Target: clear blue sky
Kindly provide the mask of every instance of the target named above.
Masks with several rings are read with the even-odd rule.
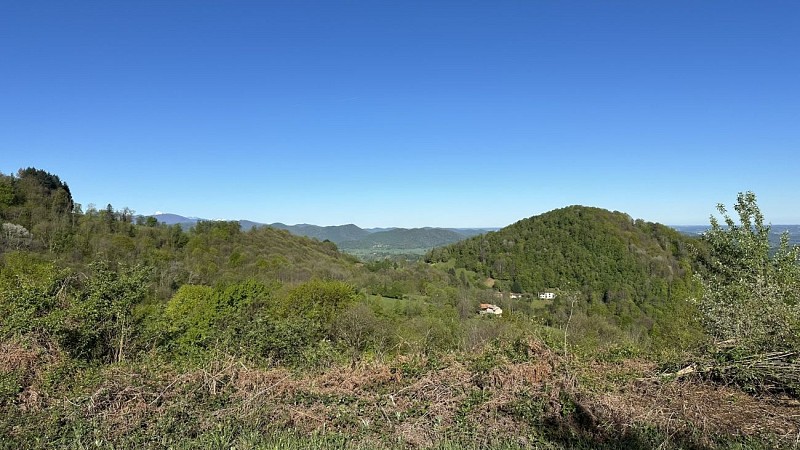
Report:
[[[342,1],[30,1],[0,3],[0,171],[7,174],[32,165],[56,174],[69,184],[78,203],[129,207],[142,215],[162,211],[202,217],[327,225],[354,223],[360,226],[502,226],[558,207],[579,204],[623,211],[637,218],[671,224],[705,224],[718,201],[731,205],[740,191],[753,190],[769,222],[800,224],[800,4],[796,1]]]

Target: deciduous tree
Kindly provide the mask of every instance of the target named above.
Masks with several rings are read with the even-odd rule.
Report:
[[[771,226],[764,224],[764,218],[756,202],[756,196],[751,192],[739,193],[734,209],[738,215],[738,222],[729,215],[724,205],[720,204],[716,207],[723,219],[723,224],[711,216],[711,229],[704,234],[703,239],[709,246],[709,256],[704,260],[705,271],[700,275],[705,289],[699,306],[706,329],[715,340],[732,342],[739,351],[750,354],[764,352],[800,349],[800,257],[800,246],[789,246],[789,236],[784,234],[777,249],[771,251],[769,238]]]

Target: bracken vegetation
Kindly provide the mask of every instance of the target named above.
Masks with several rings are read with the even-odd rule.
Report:
[[[794,448],[800,435],[800,335],[798,250],[785,239],[779,249],[769,248],[767,227],[750,192],[739,195],[736,221],[720,206],[724,226],[712,218],[711,229],[698,241],[668,228],[600,209],[573,206],[521,221],[502,230],[430,251],[424,261],[383,260],[365,263],[339,252],[335,245],[268,227],[243,231],[237,222],[201,222],[189,229],[164,225],[130,210],[77,205],[60,177],[30,167],[0,180],[0,448],[500,448]],[[479,303],[497,304],[504,310],[502,318],[477,315]],[[552,292],[556,298],[539,299],[539,292]]]

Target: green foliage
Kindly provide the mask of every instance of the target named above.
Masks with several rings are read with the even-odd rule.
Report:
[[[350,351],[352,356],[359,355],[368,350],[381,350],[391,338],[386,332],[390,326],[384,318],[378,316],[373,309],[366,302],[359,302],[348,307],[337,316],[332,325],[332,337]]]
[[[688,299],[668,303],[652,310],[653,324],[650,333],[653,348],[663,357],[678,357],[683,351],[695,351],[706,342],[706,335],[703,330],[697,305]]]
[[[738,215],[738,224],[721,203],[717,208],[723,219],[724,225],[711,216],[711,229],[702,236],[709,248],[701,278],[705,289],[699,306],[706,329],[718,341],[730,341],[737,350],[747,354],[786,350],[800,350],[800,247],[788,245],[788,235],[783,236],[779,247],[772,254],[768,238],[770,227],[764,224],[764,218],[757,205],[753,192],[739,193],[734,208]]]
[[[187,284],[182,286],[167,303],[164,309],[164,325],[168,334],[172,336],[177,345],[181,347],[201,347],[207,345],[212,333],[212,323],[217,315],[217,299],[212,288],[205,286],[191,285]]]
[[[670,284],[682,282],[687,269],[681,262],[688,260],[688,239],[668,227],[639,220],[635,221],[625,214],[580,206],[571,206],[517,222],[497,232],[492,232],[431,252],[426,259],[434,262],[454,258],[456,267],[462,267],[499,280],[508,280],[516,288],[533,293],[552,288],[564,289],[573,286],[584,292],[592,292],[612,300],[629,298],[639,303],[668,296],[667,288]]]
[[[283,313],[287,316],[300,316],[319,323],[326,328],[330,326],[335,316],[355,302],[356,296],[354,286],[340,281],[314,279],[293,288],[289,291]]]
[[[4,212],[5,208],[7,208],[12,205],[15,197],[14,190],[13,178],[0,173],[0,215]]]
[[[0,323],[0,335],[6,337],[16,334],[31,334],[48,335],[51,331],[45,318],[60,304],[59,299],[64,299],[63,287],[67,276],[65,271],[58,270],[55,264],[29,252],[13,252],[4,254],[0,263],[0,315],[3,319]]]
[[[301,362],[303,351],[320,339],[322,335],[320,323],[302,315],[282,314],[280,305],[285,301],[276,293],[281,286],[277,283],[265,284],[250,279],[242,282],[219,286],[214,289],[214,300],[216,307],[216,313],[210,323],[213,340],[217,348],[231,354],[242,355],[254,360],[292,364]]]
[[[145,299],[149,271],[142,266],[128,267],[123,266],[116,270],[111,270],[106,262],[96,262],[89,265],[87,273],[72,274],[67,270],[58,270],[55,264],[25,252],[5,254],[0,271],[0,313],[6,318],[0,327],[3,335],[29,335],[41,340],[56,342],[74,357],[89,361],[117,362],[124,358],[128,343],[134,331],[132,316],[133,306]]]
[[[184,284],[165,305],[162,320],[155,323],[156,329],[165,330],[163,337],[164,348],[183,356],[198,357],[220,351],[270,363],[275,362],[294,364],[302,362],[312,363],[328,356],[324,342],[333,339],[357,345],[363,349],[367,344],[365,332],[374,329],[374,324],[354,320],[354,315],[360,319],[364,317],[355,304],[355,292],[352,286],[338,281],[325,281],[316,279],[291,288],[286,294],[278,294],[281,285],[274,283],[269,285],[253,280],[219,285],[215,287]],[[351,324],[345,330],[343,324]]]
[[[687,240],[668,228],[595,208],[571,207],[520,222],[505,229],[429,253],[430,265],[398,258],[363,265],[339,253],[333,243],[298,237],[270,227],[243,230],[237,222],[203,222],[188,230],[136,217],[131,210],[74,206],[68,187],[58,177],[36,169],[25,169],[17,177],[0,175],[0,326],[0,432],[7,447],[224,447],[273,444],[270,433],[305,419],[294,414],[298,406],[286,392],[346,389],[347,395],[307,394],[310,409],[340,401],[336,410],[307,409],[313,422],[367,439],[364,448],[373,448],[383,430],[407,432],[418,424],[453,433],[454,441],[431,442],[432,448],[478,448],[492,439],[479,437],[473,426],[484,418],[496,426],[521,420],[525,430],[547,428],[551,407],[567,425],[581,410],[577,398],[551,391],[558,351],[565,347],[576,366],[582,359],[622,365],[631,358],[695,348],[703,337],[698,322],[698,307],[707,327],[719,340],[745,324],[750,333],[737,351],[797,348],[797,252],[785,242],[773,255],[767,251],[760,214],[746,195],[742,212],[753,222],[738,229],[735,224],[714,225],[705,242],[695,243],[704,265],[705,296],[699,305],[685,300],[699,293]],[[752,362],[750,371],[719,375],[769,383],[787,368],[774,360]],[[554,301],[498,295],[496,289],[531,292],[557,287]],[[504,309],[503,317],[477,317],[478,303],[496,303]],[[571,437],[561,441],[564,447],[592,448],[600,441]],[[297,449],[332,440],[301,437]],[[387,448],[428,445],[401,439],[387,444]],[[642,446],[666,441],[656,432]],[[541,433],[545,448],[559,446]],[[750,316],[733,328],[729,319]],[[333,365],[343,373],[319,372]],[[374,399],[356,398],[374,389]],[[611,439],[608,448],[628,442]]]
[[[581,206],[571,206],[517,222],[501,230],[472,238],[447,247],[434,250],[427,255],[427,260],[434,262],[452,261],[457,268],[493,278],[497,286],[517,292],[535,293],[552,290],[558,293],[556,300],[539,313],[549,326],[564,327],[572,309],[578,313],[575,319],[582,345],[589,349],[612,342],[619,344],[631,342],[647,347],[655,344],[651,336],[658,324],[658,345],[675,345],[666,341],[669,335],[681,334],[686,345],[694,345],[693,338],[700,326],[690,321],[676,328],[669,325],[673,320],[671,313],[685,310],[685,302],[697,288],[692,275],[691,240],[666,226],[633,219],[625,214]],[[564,301],[564,294],[577,296],[576,304]],[[462,286],[475,286],[475,281],[463,277]],[[531,308],[522,306],[522,310],[535,315]]]
[[[399,324],[397,331],[402,349],[406,352],[433,355],[449,352],[459,348],[460,340],[460,334],[459,325],[454,315],[433,314],[427,313],[414,317],[408,318]]]
[[[89,361],[121,361],[125,356],[126,346],[132,332],[132,312],[134,305],[142,301],[147,293],[148,269],[142,266],[129,267],[122,266],[112,271],[107,263],[100,261],[89,265],[90,272],[79,280],[79,289],[72,298],[67,309],[56,311],[49,316],[50,326],[57,331],[61,345],[75,357]]]
[[[69,245],[73,227],[73,210],[75,206],[68,186],[56,176],[34,168],[19,170],[17,177],[0,174],[0,223],[6,223],[18,226],[33,234],[29,244],[52,251],[65,250]],[[0,239],[0,251],[9,247],[9,239]],[[20,248],[11,244],[10,248]]]

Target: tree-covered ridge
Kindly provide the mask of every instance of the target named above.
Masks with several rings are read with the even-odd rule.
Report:
[[[19,169],[17,176],[0,174],[0,223],[2,223],[2,232],[0,236],[0,244],[4,243],[18,248],[34,244],[44,246],[52,250],[59,250],[74,224],[71,213],[75,207],[69,187],[57,176],[35,168]]]
[[[253,278],[266,280],[303,281],[315,277],[345,278],[351,276],[356,260],[337,251],[335,245],[292,235],[286,231],[266,227],[243,231],[239,223],[210,221],[198,223],[187,231],[176,225],[160,225],[155,219],[138,216],[128,208],[117,210],[109,204],[101,210],[89,205],[84,212],[81,205],[73,203],[68,187],[57,176],[32,168],[19,171],[18,176],[0,175],[0,222],[3,226],[0,236],[0,254],[14,249],[43,254],[65,266],[78,268],[99,260],[113,263],[142,264],[152,268],[160,295],[169,295],[183,283],[209,284]]]
[[[601,296],[607,300],[616,298],[643,301],[656,297],[668,297],[674,284],[686,279],[690,272],[690,239],[663,225],[633,219],[623,213],[582,206],[571,206],[519,221],[503,229],[431,251],[427,257],[429,261],[445,261],[453,259],[457,267],[463,267],[504,282],[509,288],[513,287],[528,292],[537,292],[552,288],[567,290],[579,290]]]
[[[306,224],[290,225],[286,225],[282,223],[272,223],[267,226],[286,230],[295,235],[304,236],[317,239],[321,241],[328,240],[337,244],[347,241],[359,240],[370,235],[370,232],[359,227],[353,224],[334,226],[321,226]]]
[[[270,227],[287,231],[294,235],[312,238],[322,241],[330,241],[346,252],[367,260],[379,260],[389,256],[396,258],[417,259],[430,249],[459,241],[486,231],[486,229],[452,229],[429,227],[408,229],[402,228],[378,229],[363,229],[353,224],[330,226],[320,226],[308,224],[287,225],[282,223],[265,224],[246,220],[238,220],[243,231],[248,231],[254,228]],[[178,224],[188,230],[204,219],[189,218],[173,214],[160,213],[149,217],[168,225]]]

